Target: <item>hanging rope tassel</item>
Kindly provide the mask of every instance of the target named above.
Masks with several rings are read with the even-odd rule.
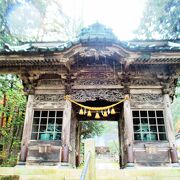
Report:
[[[87,116],[90,117],[92,116],[91,112],[92,111],[88,110]]]
[[[103,117],[107,117],[108,115],[107,111],[104,111],[103,116]]]
[[[84,112],[82,108],[79,110],[79,115],[84,115]]]
[[[126,100],[128,99],[126,98],[118,102],[108,106],[100,107],[94,107],[86,106],[75,101],[71,99],[69,98],[71,97],[65,96],[65,99],[68,100],[73,103],[81,107],[81,109],[79,111],[79,115],[86,115],[86,113],[88,117],[91,117],[92,115],[91,111],[95,111],[96,112],[95,117],[95,119],[100,119],[100,117],[99,113],[100,111],[103,117],[107,117],[110,113],[112,115],[116,114],[116,112],[114,108],[116,106],[120,104]]]
[[[100,116],[98,112],[96,112],[95,119],[100,119]]]
[[[113,107],[111,110],[111,114],[113,115],[116,114],[115,109]]]

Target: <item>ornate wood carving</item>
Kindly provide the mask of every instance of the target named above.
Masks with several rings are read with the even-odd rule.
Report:
[[[82,71],[80,72],[75,73],[74,76],[77,79],[74,81],[74,85],[120,85],[121,83],[121,82],[117,76],[116,72],[115,74],[115,69],[113,72],[113,69],[102,65],[103,66],[92,66],[84,67]]]
[[[115,102],[118,101],[123,98],[123,95],[122,90],[111,89],[109,90],[100,90],[94,89],[92,90],[72,90],[71,97],[74,100],[83,102],[86,101],[95,101],[97,98],[102,100],[106,100],[111,102]]]
[[[93,80],[86,79],[88,80],[84,79],[80,79],[82,80],[77,80],[75,83],[75,85],[120,85],[121,84],[120,81],[116,80],[108,80],[110,79],[103,80],[99,79]]]
[[[147,105],[152,106],[150,105],[154,106],[155,105],[164,107],[163,106],[163,96],[160,94],[153,94],[145,93],[143,94],[132,94],[131,97],[131,105],[132,107],[136,107],[140,105]]]
[[[169,94],[172,99],[173,99],[175,92],[177,82],[178,78],[178,76],[176,75],[172,76],[158,76],[159,79],[163,88],[162,91],[163,89],[163,94]]]
[[[152,79],[148,79],[147,77],[147,79],[139,78],[137,79],[131,79],[131,85],[144,86],[151,86],[160,85],[160,83],[156,78]]]
[[[36,95],[34,96],[33,107],[36,108],[63,108],[64,106],[64,95],[62,94],[57,95],[53,94],[52,95],[48,94],[39,94],[41,95]]]
[[[70,57],[71,57],[77,54],[78,53],[80,57],[95,57],[96,60],[99,60],[100,57],[110,57],[114,55],[119,55],[117,56],[123,57],[127,56],[127,53],[126,53],[121,49],[114,47],[80,47],[76,48],[76,50],[72,50],[71,53],[68,53],[69,58]],[[65,55],[63,56],[65,57],[67,56],[67,54]]]
[[[23,85],[24,89],[24,92],[27,94],[34,94],[35,87],[37,86],[37,81],[38,83],[37,79],[39,78],[39,75],[32,75],[32,77],[29,73],[25,72],[21,74],[20,77],[22,80]]]
[[[64,100],[64,95],[62,94],[57,95],[51,94],[53,95],[45,94],[41,94],[39,95],[35,95],[34,100],[36,103],[41,102],[56,102]]]

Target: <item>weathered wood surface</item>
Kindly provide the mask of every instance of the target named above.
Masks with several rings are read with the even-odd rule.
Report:
[[[164,110],[165,116],[165,121],[167,133],[168,141],[169,139],[169,144],[171,148],[175,147],[175,137],[173,123],[173,119],[171,110],[171,106],[169,96],[170,95],[166,94],[164,96],[164,106],[165,112]]]
[[[27,154],[28,148],[28,144],[31,137],[32,122],[33,120],[33,105],[34,95],[29,95],[28,97],[28,101],[26,107],[26,112],[24,126],[22,139],[21,148],[20,157],[20,161],[26,161]]]
[[[66,100],[65,103],[65,105],[63,115],[63,119],[62,134],[62,145],[66,145],[69,146],[70,144],[70,130],[71,120],[72,104],[70,101]]]
[[[173,119],[171,110],[169,94],[164,94],[164,100],[165,116],[165,123],[166,127],[167,135],[169,142],[170,150],[171,158],[171,162],[174,163],[178,163],[177,149],[176,148],[175,136],[174,132]]]
[[[168,163],[170,163],[170,156],[169,151],[158,151],[155,153],[151,153],[144,151],[135,151],[134,154],[135,159],[135,163],[148,166],[159,165],[164,165]]]
[[[69,157],[70,161],[69,159],[70,164],[74,167],[76,167],[76,160],[77,152],[76,147],[78,146],[77,141],[77,134],[76,134],[77,132],[76,131],[78,121],[77,123],[76,113],[73,110],[72,112],[71,121],[70,136],[70,140]]]
[[[134,162],[133,151],[133,135],[134,137],[133,132],[133,123],[132,114],[130,106],[130,102],[129,98],[130,98],[128,94],[126,96],[125,94],[126,101],[125,99],[124,106],[124,125],[125,131],[124,129],[125,134],[124,132],[125,142],[125,146],[127,153],[127,159],[128,163],[132,163]]]

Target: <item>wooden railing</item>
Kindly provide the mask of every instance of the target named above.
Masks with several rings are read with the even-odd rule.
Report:
[[[90,139],[88,139],[84,141],[84,163],[85,161],[84,167],[81,174],[80,180],[96,180],[95,163],[95,144],[94,140]]]

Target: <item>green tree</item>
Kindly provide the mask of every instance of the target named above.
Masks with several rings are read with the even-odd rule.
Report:
[[[142,39],[154,39],[152,38],[159,39],[175,39],[180,38],[180,1],[178,0],[147,0],[146,3],[144,11],[143,17],[141,20],[140,26],[136,32],[137,38]]]
[[[82,20],[79,16],[79,18],[70,17],[63,12],[61,1],[57,0],[50,0],[52,1],[44,0],[33,0],[29,1],[23,0],[0,0],[0,45],[1,49],[4,43],[17,44],[21,42],[34,41],[55,41],[59,40],[62,41],[66,41],[72,39],[77,36],[78,32],[82,27]]]
[[[18,41],[17,40],[11,33],[8,26],[6,16],[8,9],[12,4],[13,6],[14,1],[12,0],[0,0],[0,47],[1,49],[4,43],[9,43],[13,44]]]
[[[85,122],[80,122],[80,135],[82,139],[91,138],[97,135],[97,136],[101,135],[104,129],[104,127],[102,123],[101,122],[91,121],[83,121]]]
[[[147,0],[146,3],[142,20],[136,32],[135,33],[138,39],[157,39],[155,38],[162,39],[176,39],[180,38],[180,1],[178,0]],[[180,107],[180,90],[179,92],[180,84],[180,78],[177,83],[176,94],[176,96],[172,104],[172,110],[175,128],[176,132],[180,131],[180,115],[179,111]]]
[[[16,164],[17,154],[19,152],[20,148],[21,139],[25,114],[25,110],[26,98],[23,94],[23,89],[22,84],[18,77],[11,75],[7,74],[9,75],[0,75],[0,140],[1,150],[0,155],[1,163],[3,166],[14,165]]]

